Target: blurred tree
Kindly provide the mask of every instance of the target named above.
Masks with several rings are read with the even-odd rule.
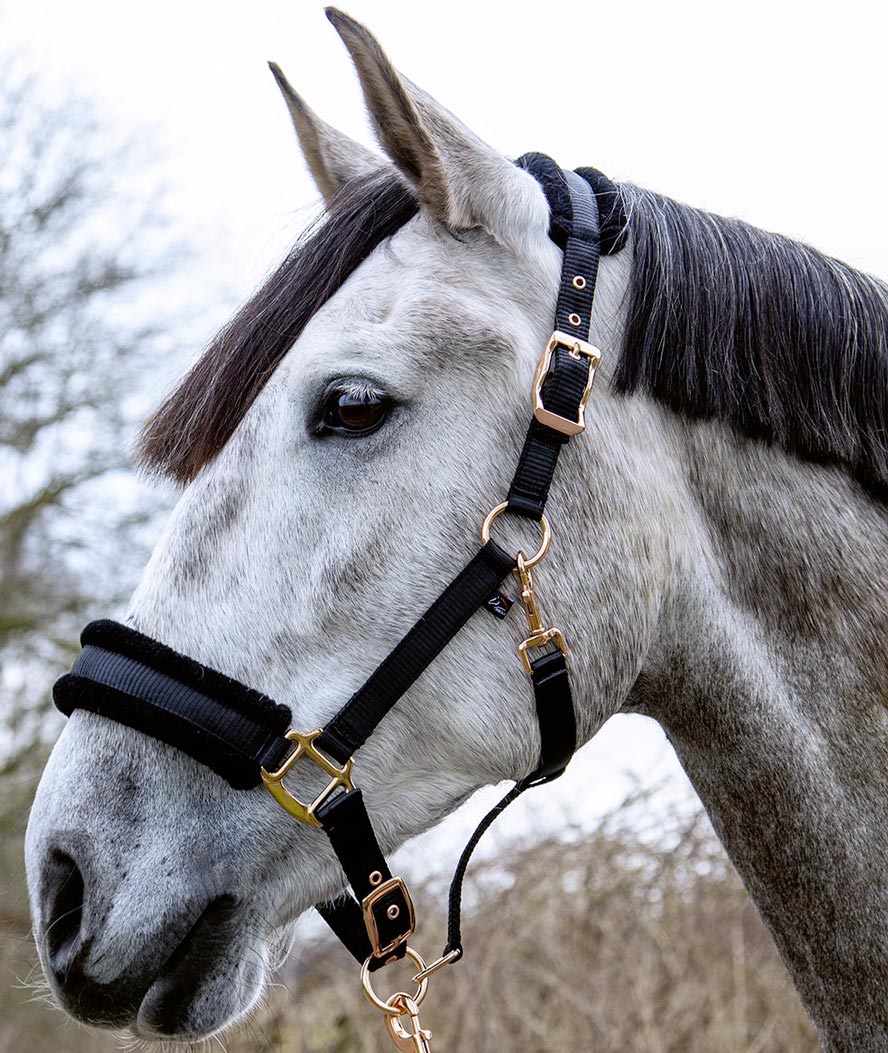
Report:
[[[0,68],[0,773],[22,765],[46,732],[50,684],[76,647],[78,629],[89,613],[108,610],[130,590],[146,555],[141,530],[153,507],[127,470],[134,420],[144,408],[138,395],[166,352],[160,286],[177,254],[169,247],[156,204],[136,206],[123,188],[139,169],[135,148],[111,147],[84,103],[45,103],[34,80],[18,75],[15,61]]]
[[[143,189],[150,161],[144,148],[112,142],[113,133],[99,125],[84,101],[50,102],[39,80],[22,75],[20,60],[0,60],[0,1022],[0,1051],[57,1048],[60,1018],[28,1004],[29,994],[16,989],[15,980],[36,977],[23,875],[22,838],[30,800],[51,739],[63,723],[51,708],[50,686],[76,650],[79,628],[88,618],[113,611],[129,594],[143,565],[160,502],[142,489],[128,468],[135,426],[156,393],[147,389],[172,360],[168,334],[174,328],[167,283],[182,252],[171,244],[157,201],[146,201]]]

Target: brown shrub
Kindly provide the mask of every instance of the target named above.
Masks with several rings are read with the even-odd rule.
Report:
[[[815,1053],[821,1049],[770,938],[702,814],[678,810],[665,819],[648,794],[627,802],[599,824],[592,834],[554,837],[476,867],[469,888],[464,961],[433,978],[422,1022],[433,1030],[433,1048],[452,1053],[564,1053]],[[362,998],[356,966],[342,949],[324,940],[308,955],[283,992],[274,992],[255,1031],[228,1044],[232,1053],[387,1053],[392,1049],[378,1013]],[[440,879],[416,891],[421,918],[444,917]],[[416,941],[430,953],[444,944],[443,929],[433,932],[424,922]],[[376,984],[385,993],[398,988],[381,973]],[[406,967],[397,974],[401,985],[408,974]]]

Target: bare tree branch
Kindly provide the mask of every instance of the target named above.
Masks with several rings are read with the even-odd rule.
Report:
[[[162,208],[128,201],[120,193],[127,161],[120,151],[106,152],[102,130],[84,104],[47,105],[34,81],[0,58],[0,337],[0,606],[0,733],[6,732],[4,749],[31,749],[48,704],[48,689],[77,633],[77,623],[89,610],[113,608],[130,588],[143,555],[139,532],[155,505],[135,493],[127,457],[136,423],[128,416],[133,395],[154,376],[165,342],[162,323],[133,307],[146,289],[169,278],[180,253],[164,248]],[[104,570],[84,555],[103,545]],[[14,756],[0,754],[0,763],[16,765]]]

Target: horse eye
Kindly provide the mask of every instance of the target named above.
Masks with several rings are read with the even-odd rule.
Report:
[[[377,430],[385,421],[391,408],[391,401],[383,396],[372,393],[358,395],[348,392],[334,391],[328,397],[324,405],[321,422],[317,430],[317,434],[336,434],[357,437],[368,435]]]

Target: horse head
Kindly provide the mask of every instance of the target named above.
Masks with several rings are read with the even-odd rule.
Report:
[[[274,68],[310,167],[329,212],[219,337],[146,427],[141,455],[148,467],[176,478],[184,489],[127,610],[127,624],[285,703],[299,728],[323,725],[477,546],[477,528],[511,474],[525,421],[529,380],[550,328],[562,257],[549,235],[549,206],[537,180],[476,137],[434,100],[400,76],[367,31],[341,13],[330,16],[352,55],[385,156],[377,156],[321,121]],[[92,713],[77,711],[59,739],[42,780],[29,826],[27,856],[40,958],[55,994],[69,1012],[88,1023],[131,1028],[140,1036],[200,1037],[250,1010],[289,944],[291,924],[308,906],[337,892],[342,877],[324,838],[287,818],[261,789],[239,793],[178,750]],[[533,706],[512,647],[523,635],[517,617],[507,627],[477,618],[392,712],[360,754],[361,782],[382,847],[391,849],[452,811],[478,787],[529,771],[538,750]],[[655,618],[654,566],[666,557],[650,551],[651,583],[641,604],[624,603],[628,637],[615,672],[590,657],[579,689],[596,703],[582,711],[585,738],[614,710],[632,677],[641,628]],[[589,568],[565,546],[554,557],[550,585],[587,636],[605,631],[582,604]],[[599,499],[589,500],[588,467],[568,455],[574,479],[563,485],[563,529],[585,537],[596,532]],[[602,346],[614,343],[622,264],[607,261],[595,305]],[[641,521],[608,558],[640,575]]]
[[[758,906],[830,1053],[875,1053],[888,1047],[884,984],[888,945],[885,680],[888,457],[888,291],[881,282],[793,241],[623,185],[612,191],[625,215],[626,249],[602,258],[592,311],[570,323],[587,327],[603,358],[584,433],[563,450],[551,494],[558,530],[539,581],[569,643],[577,742],[587,741],[613,713],[632,710],[660,720]],[[478,548],[478,526],[508,487],[529,414],[528,386],[547,341],[568,255],[557,245],[555,207],[541,180],[497,152],[396,71],[370,33],[343,14],[328,12],[354,61],[384,157],[375,155],[323,123],[273,68],[328,212],[223,331],[145,427],[142,463],[184,488],[125,615],[128,627],[194,659],[191,680],[209,667],[287,706],[297,729],[323,728]],[[342,887],[342,873],[326,840],[276,807],[262,788],[237,790],[182,751],[85,708],[76,709],[53,751],[34,802],[25,852],[40,959],[57,999],[75,1018],[156,1039],[210,1036],[250,1010],[290,945],[295,918]],[[378,841],[387,852],[444,817],[483,784],[527,777],[540,757],[541,724],[514,649],[524,635],[522,621],[477,615],[396,703],[355,759]],[[532,551],[527,523],[498,521],[498,538],[508,552]],[[313,793],[301,768],[292,775],[299,793]]]

